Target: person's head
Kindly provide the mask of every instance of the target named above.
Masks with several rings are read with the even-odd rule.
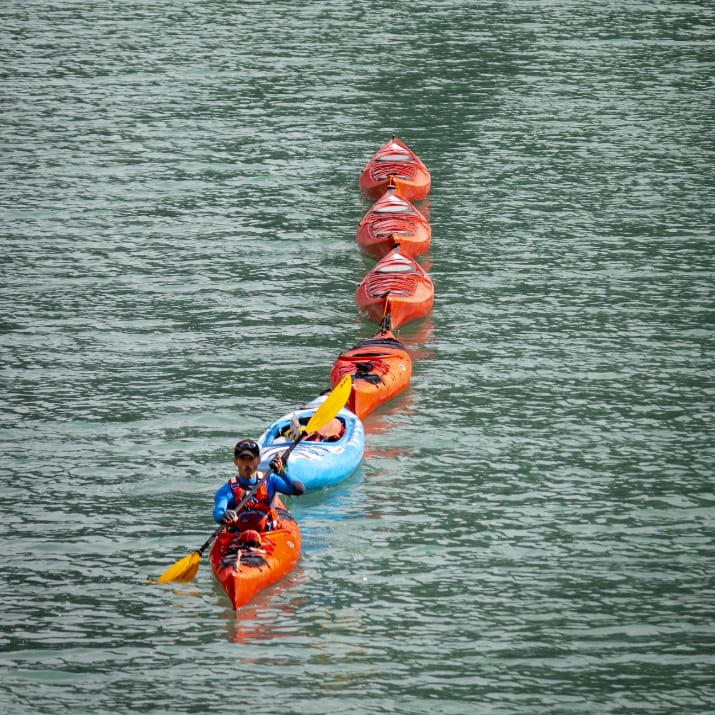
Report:
[[[255,473],[260,462],[260,447],[254,440],[248,439],[243,439],[236,443],[234,450],[234,463],[239,471],[239,476],[248,479]]]

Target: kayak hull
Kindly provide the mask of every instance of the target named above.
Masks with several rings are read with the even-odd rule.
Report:
[[[355,295],[355,302],[361,315],[372,322],[381,323],[385,315],[389,313],[391,319],[390,327],[396,329],[409,322],[423,317],[429,313],[434,304],[434,285],[424,269],[410,256],[405,255],[398,246],[380,260],[367,274],[358,286]]]
[[[408,351],[395,337],[391,331],[382,330],[373,337],[362,341],[349,350],[339,355],[332,367],[330,375],[331,385],[336,385],[347,374],[353,375],[353,383],[347,405],[361,420],[378,407],[403,391],[409,384],[412,372],[412,362]]]
[[[378,199],[360,221],[356,234],[356,239],[361,252],[379,259],[387,255],[397,243],[404,254],[416,257],[425,253],[429,248],[432,236],[431,225],[425,217],[412,203],[400,196],[395,187],[389,187],[387,191]]]
[[[335,416],[343,425],[343,432],[336,441],[301,441],[293,450],[288,461],[287,468],[290,476],[303,482],[307,492],[314,491],[334,485],[348,477],[359,467],[364,453],[365,439],[363,423],[353,411],[343,408]],[[293,442],[282,436],[283,431],[290,426],[293,413],[302,424],[306,424],[326,397],[320,396],[303,407],[283,416],[269,425],[257,441],[261,448],[261,461],[260,470],[265,471],[273,457],[284,452]]]
[[[275,503],[279,517],[279,528],[261,533],[262,545],[258,548],[249,548],[239,543],[237,532],[224,529],[220,531],[213,543],[209,555],[212,571],[236,610],[247,604],[262,591],[283,578],[292,571],[300,558],[301,546],[301,537],[298,524],[278,497]]]
[[[387,189],[391,177],[403,197],[410,201],[419,201],[427,198],[431,185],[431,176],[426,166],[412,149],[398,138],[393,136],[367,161],[360,174],[358,183],[361,192],[369,198],[376,199]]]

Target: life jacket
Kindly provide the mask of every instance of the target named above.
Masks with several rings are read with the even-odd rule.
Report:
[[[344,432],[344,426],[342,421],[338,418],[334,418],[318,430],[309,434],[308,435],[305,426],[300,426],[304,441],[321,442],[319,441],[331,442],[338,441]],[[286,439],[290,439],[290,427],[285,429],[283,434]]]
[[[341,437],[344,430],[343,424],[341,420],[335,417],[317,431],[319,441],[336,441]]]
[[[239,513],[237,527],[239,531],[249,530],[266,531],[277,526],[278,522],[278,516],[276,510],[271,507],[269,491],[265,481],[242,508]],[[231,489],[233,497],[237,505],[241,502],[245,495],[252,487],[241,487],[238,476],[234,476],[229,479],[228,483]],[[262,477],[259,472],[259,479]]]

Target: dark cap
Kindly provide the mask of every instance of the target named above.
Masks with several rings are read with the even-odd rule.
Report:
[[[253,440],[247,439],[239,441],[235,446],[234,451],[234,457],[237,458],[243,456],[260,457],[260,446]]]

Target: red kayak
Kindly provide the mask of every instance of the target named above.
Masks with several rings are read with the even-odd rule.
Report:
[[[405,324],[428,314],[434,303],[434,287],[432,281],[415,259],[402,253],[401,246],[396,246],[371,269],[356,289],[355,301],[360,313],[369,320],[381,324],[385,316],[389,314],[391,320],[390,327],[396,329]]]
[[[225,529],[219,532],[211,548],[209,558],[213,573],[226,592],[234,608],[237,609],[246,604],[261,591],[285,576],[294,568],[300,557],[301,545],[301,538],[298,525],[278,496],[273,502],[279,517],[279,527],[268,531],[245,531],[241,532]]]
[[[368,160],[359,177],[359,188],[367,196],[373,199],[377,199],[386,191],[391,175],[401,195],[406,199],[413,202],[425,199],[429,192],[431,184],[431,176],[426,166],[417,155],[403,142],[394,136],[387,142]]]
[[[381,329],[376,335],[361,342],[349,350],[339,355],[331,369],[330,378],[331,386],[336,385],[347,374],[351,374],[353,378],[351,391],[346,407],[361,419],[385,402],[401,392],[409,385],[412,371],[412,361],[403,344],[398,341],[390,330]]]
[[[430,224],[423,214],[409,201],[401,196],[392,178],[387,189],[363,217],[357,229],[357,243],[362,252],[382,259],[398,242],[403,253],[415,257],[424,254],[429,248],[432,235]]]

